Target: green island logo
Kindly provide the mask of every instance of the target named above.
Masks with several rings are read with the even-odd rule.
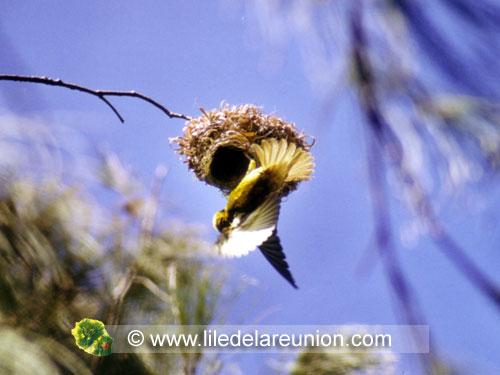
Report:
[[[104,325],[101,321],[85,318],[75,324],[75,328],[71,330],[72,335],[74,336],[78,347],[88,353],[97,356],[107,356],[111,354],[111,349],[114,339],[108,335]]]

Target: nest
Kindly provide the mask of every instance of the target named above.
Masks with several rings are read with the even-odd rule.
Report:
[[[251,158],[255,158],[251,151],[251,145],[255,143],[259,144],[265,139],[274,138],[278,140],[285,139],[290,143],[295,143],[298,147],[308,151],[312,145],[305,142],[308,136],[297,132],[293,123],[289,123],[278,117],[271,115],[263,114],[259,107],[251,105],[232,106],[225,104],[218,110],[206,111],[202,109],[202,117],[192,119],[186,123],[183,136],[170,140],[179,146],[175,150],[185,157],[185,161],[198,179],[217,187],[226,193],[234,189],[245,175]],[[286,187],[288,192],[296,188],[297,183],[295,182]]]

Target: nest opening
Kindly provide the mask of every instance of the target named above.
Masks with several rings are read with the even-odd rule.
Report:
[[[239,181],[245,176],[250,161],[243,150],[230,146],[221,146],[214,152],[210,166],[210,177],[220,186],[236,186]]]

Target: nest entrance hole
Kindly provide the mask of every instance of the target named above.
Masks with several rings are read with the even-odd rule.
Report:
[[[234,188],[245,175],[247,171],[250,160],[248,158],[245,154],[244,151],[238,148],[230,146],[220,146],[215,152],[212,158],[212,161],[210,165],[210,172],[212,179],[216,181],[222,185],[231,189]]]

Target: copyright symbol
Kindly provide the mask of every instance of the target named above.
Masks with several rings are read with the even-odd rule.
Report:
[[[127,337],[128,343],[132,346],[137,347],[143,344],[144,340],[144,334],[139,330],[133,330],[129,332]]]

